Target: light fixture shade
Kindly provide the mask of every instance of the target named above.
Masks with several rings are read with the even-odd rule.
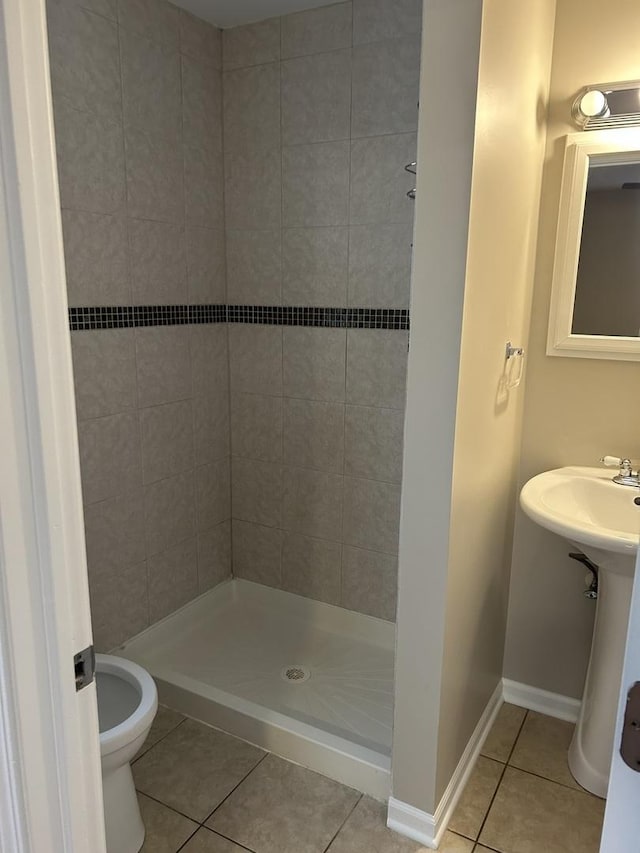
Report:
[[[635,126],[640,126],[640,81],[627,81],[615,83],[598,84],[585,87],[577,95],[572,106],[572,117],[575,123],[583,130],[594,130]]]

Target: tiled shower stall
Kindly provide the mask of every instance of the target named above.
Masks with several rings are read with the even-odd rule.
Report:
[[[159,0],[48,0],[49,36],[93,622],[97,649],[112,648],[232,575],[385,619],[394,620],[413,206],[406,194],[415,178],[403,168],[415,158],[421,5],[417,0],[355,0],[223,31]]]

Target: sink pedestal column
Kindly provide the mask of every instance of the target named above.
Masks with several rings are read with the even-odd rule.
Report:
[[[602,559],[602,554],[592,556],[600,565],[596,616],[590,657],[580,714],[568,755],[570,771],[581,786],[599,797],[606,798],[610,770],[618,700],[622,671],[633,582],[634,560],[620,555],[613,565]]]

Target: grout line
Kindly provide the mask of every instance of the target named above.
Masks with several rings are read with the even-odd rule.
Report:
[[[359,804],[362,800],[365,795],[361,793],[354,805],[345,818],[325,849],[324,848],[324,853],[328,853],[328,852],[336,839]]]
[[[136,788],[136,793],[142,795],[175,813],[187,819],[191,822],[197,824],[197,829],[199,829],[201,825],[199,824],[198,820],[193,817],[188,815],[154,796],[151,795],[141,790]]]
[[[168,736],[177,730],[188,718],[186,717],[178,723],[171,729],[163,735],[160,739],[156,741],[146,750],[141,754],[135,757],[133,761],[132,760],[132,765],[136,763],[145,756],[160,743],[165,740]]]
[[[186,846],[194,837],[196,833],[200,831],[201,827],[199,824],[194,831],[193,831],[179,848],[177,848],[176,853],[180,853]]]
[[[477,835],[473,840],[477,842],[481,835],[483,829],[485,825],[494,802],[499,791],[507,768],[509,766],[508,762],[512,756],[528,715],[528,710],[524,716],[508,756],[507,762],[503,764],[499,780],[486,811]]]
[[[200,824],[204,827],[206,823],[235,792],[262,763],[271,753],[265,750],[264,754],[258,761],[243,777],[223,799],[215,807],[204,819]],[[243,742],[248,743],[248,740]]]

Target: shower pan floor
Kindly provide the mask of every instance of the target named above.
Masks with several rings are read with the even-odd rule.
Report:
[[[260,746],[381,798],[388,796],[393,709],[394,624],[237,578],[219,585],[122,646],[115,652],[144,666],[156,678],[161,701],[179,711],[251,741]]]

